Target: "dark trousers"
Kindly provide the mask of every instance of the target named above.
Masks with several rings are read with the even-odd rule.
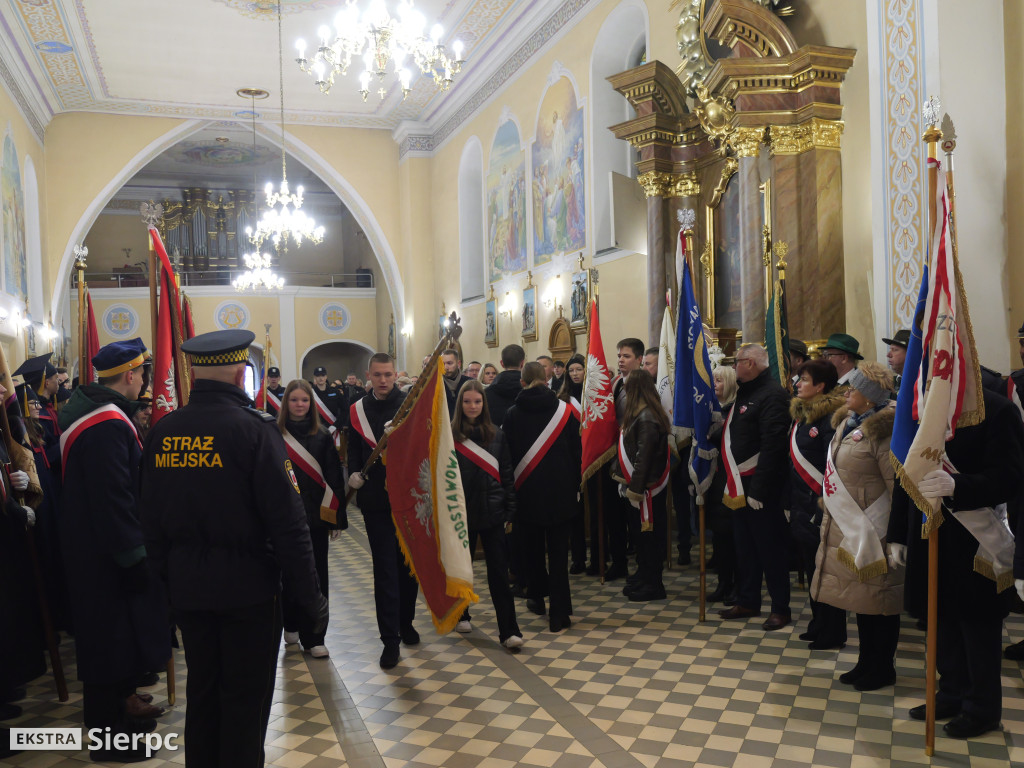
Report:
[[[591,565],[597,565],[600,559],[599,550],[599,526],[603,524],[604,546],[603,550],[606,562],[610,558],[613,565],[626,566],[627,527],[625,507],[630,506],[618,494],[618,484],[607,474],[607,467],[603,467],[587,481],[587,489],[590,507],[590,519]]]
[[[125,718],[126,698],[135,692],[137,675],[123,680],[107,683],[83,681],[83,720],[87,729],[110,727],[113,732],[123,732],[127,730]]]
[[[282,630],[279,601],[275,598],[255,605],[218,611],[180,611],[176,615],[183,641],[188,671],[185,734],[185,758],[189,768],[262,768],[265,762],[264,745],[274,691],[276,669]]]
[[[584,505],[581,497],[577,505],[577,512],[570,521],[570,553],[573,566],[585,566],[587,559],[586,526],[584,510]]]
[[[719,503],[715,505],[706,505],[705,511],[706,517],[706,525],[712,530],[713,553],[716,563],[719,584],[731,589],[736,583],[736,545],[733,527],[733,511]]]
[[[689,493],[690,483],[688,464],[681,460],[678,466],[671,472],[671,484],[672,498],[675,515],[677,539],[679,555],[684,561],[688,559],[691,546],[694,497]]]
[[[940,676],[937,700],[938,705],[959,705],[962,711],[985,721],[995,721],[1001,718],[1001,685],[1000,672],[1001,662],[1002,618],[959,617],[954,609],[939,607],[937,630],[937,670]]]
[[[282,601],[284,630],[291,632],[299,632],[301,646],[307,649],[324,644],[326,631],[317,635],[309,631],[310,619],[297,603],[287,597]],[[325,597],[329,597],[328,569],[328,553],[329,529],[320,526],[310,529],[310,533],[315,565],[321,592]]]
[[[528,543],[528,576],[527,594],[530,599],[542,599],[546,588],[550,596],[549,617],[550,621],[567,618],[572,612],[568,573],[569,521],[547,526],[529,525],[519,525],[525,529]]]
[[[652,499],[652,531],[641,531],[641,513],[639,509],[631,508],[636,521],[637,531],[637,558],[638,564],[637,573],[642,583],[654,587],[663,586],[662,580],[663,566],[667,550],[667,492],[663,491]]]
[[[400,629],[412,625],[418,591],[418,584],[405,562],[398,540],[391,513],[387,510],[364,510],[364,520],[371,551],[374,580],[374,594],[378,626],[381,640],[386,647],[397,647],[400,642]]]
[[[845,644],[848,638],[846,610],[810,599],[810,604],[812,615],[807,628],[807,633],[812,640],[821,644],[834,645]]]
[[[899,614],[889,616],[862,614],[856,614],[859,638],[859,650],[857,666],[864,674],[884,676],[894,673],[894,660],[898,644],[900,625],[900,618]]]
[[[760,610],[762,601],[761,588],[763,578],[771,598],[771,613],[790,614],[789,543],[789,528],[782,508],[768,505],[759,510],[753,510],[746,506],[733,511],[733,515],[737,562],[737,596],[739,605],[754,610]]]
[[[496,615],[499,631],[499,640],[502,642],[512,635],[523,636],[516,620],[514,598],[507,578],[508,566],[505,543],[504,526],[499,525],[491,528],[469,532],[469,546],[471,552],[475,551],[478,536],[482,543],[487,573],[488,585]],[[468,607],[461,618],[467,620],[471,619]]]

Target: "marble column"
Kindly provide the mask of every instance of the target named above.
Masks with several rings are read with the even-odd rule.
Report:
[[[763,258],[763,208],[760,187],[761,182],[756,155],[739,156],[738,178],[733,181],[739,188],[739,239],[741,263],[742,321],[741,326],[743,342],[763,343],[765,320],[765,286]]]
[[[648,330],[646,344],[655,347],[659,346],[661,328],[665,305],[666,281],[666,263],[665,200],[660,194],[647,197],[648,249]]]

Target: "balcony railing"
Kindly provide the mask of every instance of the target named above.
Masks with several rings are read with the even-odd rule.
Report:
[[[370,270],[351,273],[305,272],[299,271],[275,271],[279,276],[284,277],[287,286],[343,288],[374,288],[374,275]],[[141,271],[128,271],[119,270],[112,272],[96,272],[86,271],[85,278],[88,286],[95,289],[110,288],[145,287],[149,285],[147,274]],[[213,269],[201,271],[183,271],[179,273],[181,287],[204,286],[223,286],[233,290],[233,280],[246,270],[240,269]],[[71,287],[77,290],[77,272],[72,272]]]

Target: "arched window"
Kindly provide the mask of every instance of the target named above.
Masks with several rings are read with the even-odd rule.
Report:
[[[648,19],[645,5],[637,0],[625,0],[608,15],[595,40],[590,69],[592,123],[592,189],[595,255],[619,247],[613,238],[614,188],[615,184],[613,174],[630,178],[635,177],[635,154],[629,143],[616,138],[608,128],[632,118],[634,113],[627,100],[612,87],[606,78],[639,66],[646,58],[648,35]]]
[[[474,136],[467,141],[460,161],[458,177],[459,242],[461,288],[461,298],[462,302],[483,298],[484,292],[485,241],[484,236],[484,186],[482,146],[478,138]]]
[[[38,184],[33,162],[31,157],[26,155],[24,167],[24,185],[26,252],[26,261],[28,284],[28,310],[31,316],[41,322],[45,320],[44,311],[41,242],[40,206]]]

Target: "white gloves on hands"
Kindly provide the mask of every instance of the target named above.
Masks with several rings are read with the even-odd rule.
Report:
[[[918,485],[918,489],[924,497],[929,499],[942,498],[953,494],[955,486],[954,478],[945,470],[938,468],[927,473],[922,479]]]
[[[350,474],[348,481],[348,485],[350,488],[358,490],[364,486],[366,480],[365,476],[358,472]]]
[[[20,470],[18,470],[10,473],[10,479],[15,490],[20,492],[26,490],[29,484],[29,477],[27,473]]]
[[[36,520],[36,516],[34,511],[31,507],[23,506],[22,508],[26,515],[26,527],[34,527]]]
[[[341,529],[331,529],[329,532],[329,541],[335,541],[340,538],[341,534]]]
[[[887,556],[887,560],[890,567],[894,569],[906,566],[907,558],[907,546],[899,543],[892,542],[886,544]]]
[[[1024,579],[1015,579],[1014,583],[1016,590],[1021,599],[1024,600]]]
[[[384,436],[386,437],[390,435],[394,431],[395,427],[393,424],[392,420],[388,420],[384,425]]]
[[[763,509],[763,503],[753,497],[747,496],[746,498],[747,506],[754,510],[759,510]]]

